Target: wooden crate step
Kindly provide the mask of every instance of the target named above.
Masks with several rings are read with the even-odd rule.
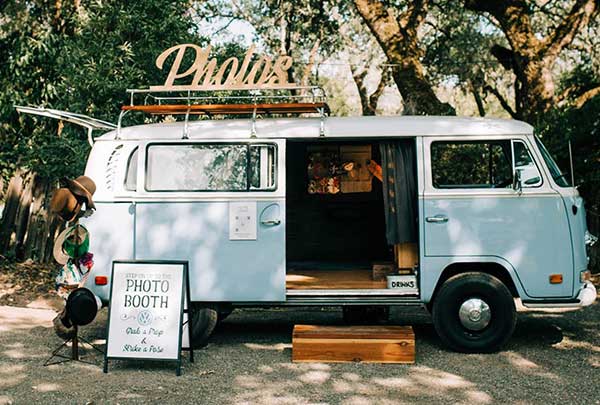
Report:
[[[379,363],[415,363],[415,339],[413,330],[411,326],[332,326],[310,325],[294,325],[293,335],[292,362],[356,362]]]

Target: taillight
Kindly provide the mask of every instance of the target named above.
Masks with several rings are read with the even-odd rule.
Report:
[[[561,284],[563,281],[563,275],[561,274],[551,274],[549,278],[550,283],[553,284]]]
[[[108,277],[106,276],[96,276],[95,279],[95,284],[98,285],[107,285],[108,283]]]

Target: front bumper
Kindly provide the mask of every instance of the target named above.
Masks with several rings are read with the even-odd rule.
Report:
[[[594,303],[597,297],[597,292],[595,287],[591,281],[586,281],[575,299],[573,300],[562,302],[547,302],[541,301],[531,302],[533,301],[525,302],[524,300],[523,305],[527,308],[535,309],[554,308],[579,308],[588,306]]]
[[[580,302],[579,306],[583,307],[588,306],[595,302],[597,296],[597,292],[595,287],[590,281],[586,281],[584,287],[580,291],[577,298]]]

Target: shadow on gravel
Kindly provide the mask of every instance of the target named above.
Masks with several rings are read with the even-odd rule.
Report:
[[[101,372],[101,358],[98,366],[69,363],[57,366],[41,367],[43,361],[60,342],[50,327],[33,327],[0,332],[0,402],[31,403],[121,403],[290,404],[326,403],[331,404],[465,403],[474,404],[517,403],[523,404],[594,403],[599,399],[595,384],[583,383],[600,374],[600,304],[580,311],[559,313],[521,313],[512,339],[502,352],[487,355],[454,353],[442,346],[426,313],[394,311],[389,324],[412,324],[416,334],[417,359],[414,365],[347,363],[343,364],[291,363],[291,335],[294,324],[343,324],[342,313],[339,309],[306,308],[237,310],[218,327],[206,348],[196,351],[196,363],[187,362],[188,355],[184,353],[183,376],[176,377],[172,365],[148,362],[115,361],[107,375]],[[94,323],[81,329],[83,336],[102,345],[106,334],[106,313],[104,310]]]

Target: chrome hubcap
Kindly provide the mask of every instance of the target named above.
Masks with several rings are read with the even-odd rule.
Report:
[[[489,324],[491,317],[491,313],[489,305],[484,301],[478,298],[470,298],[461,304],[459,311],[459,317],[463,326],[468,329],[474,331],[478,331],[484,329]]]

